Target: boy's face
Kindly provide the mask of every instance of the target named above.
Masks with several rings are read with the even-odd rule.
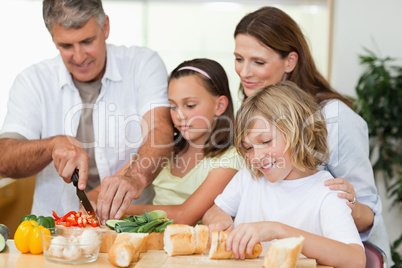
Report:
[[[294,168],[291,159],[289,147],[285,152],[286,142],[282,133],[282,132],[262,116],[258,116],[249,132],[242,141],[242,145],[252,166],[262,172],[267,180],[273,183],[283,180],[291,180],[303,177],[298,169]]]
[[[79,82],[88,82],[101,79],[105,71],[106,61],[106,40],[109,34],[109,21],[107,16],[103,26],[103,30],[96,20],[92,17],[81,29],[66,29],[59,25],[55,25],[52,29],[52,33],[53,41],[60,53],[66,67],[74,79]]]

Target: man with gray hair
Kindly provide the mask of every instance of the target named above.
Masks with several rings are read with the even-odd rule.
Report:
[[[101,220],[121,217],[131,202],[152,203],[152,189],[148,187],[159,172],[163,157],[168,156],[172,150],[173,134],[167,99],[167,74],[165,66],[157,53],[146,48],[115,46],[106,43],[110,31],[109,18],[104,12],[101,0],[43,0],[43,15],[44,21],[60,54],[52,59],[45,60],[29,67],[17,76],[10,91],[7,114],[0,132],[0,175],[4,177],[21,178],[37,174],[32,213],[39,215],[50,215],[53,210],[60,215],[80,208],[75,187],[64,182],[70,183],[73,172],[77,169],[79,173],[79,188],[88,192],[88,196],[96,205],[97,214]]]

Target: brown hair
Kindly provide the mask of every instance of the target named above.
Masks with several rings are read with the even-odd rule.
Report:
[[[234,38],[239,34],[246,34],[254,37],[263,45],[272,49],[278,53],[282,59],[286,58],[293,51],[298,54],[298,62],[293,71],[289,73],[288,80],[294,82],[302,89],[313,96],[320,105],[331,99],[339,99],[353,109],[352,103],[346,98],[332,88],[328,82],[317,69],[306,40],[300,28],[294,20],[287,14],[278,8],[272,7],[263,7],[256,11],[248,14],[242,18],[235,29]],[[244,96],[244,90],[242,85],[240,85],[240,90]]]
[[[233,105],[229,85],[228,78],[223,67],[216,61],[204,58],[200,58],[187,61],[185,61],[176,67],[171,73],[168,80],[169,84],[172,79],[178,79],[185,76],[196,75],[202,82],[206,90],[213,96],[226,96],[228,100],[228,105],[224,113],[220,116],[216,118],[216,123],[209,138],[206,142],[203,151],[205,157],[213,157],[222,153],[233,144],[233,130],[234,114]],[[174,152],[176,154],[187,148],[187,141],[182,136],[180,132],[175,127],[175,145]],[[178,70],[181,68],[186,66],[195,67],[207,73],[209,78],[202,74],[194,70],[188,69]]]
[[[319,106],[309,94],[302,90],[294,83],[290,81],[284,81],[258,90],[245,100],[243,104],[237,112],[235,126],[235,145],[237,150],[244,158],[247,166],[254,178],[263,177],[260,171],[253,168],[247,156],[246,150],[243,146],[242,141],[248,134],[253,127],[256,119],[263,119],[276,126],[283,135],[286,143],[286,150],[290,150],[292,164],[297,168],[303,170],[313,170],[326,161],[329,157],[329,148],[327,142],[327,131],[325,121]]]

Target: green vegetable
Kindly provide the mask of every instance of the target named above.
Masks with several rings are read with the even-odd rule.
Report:
[[[40,225],[46,228],[52,228],[55,226],[55,222],[53,218],[54,217],[37,216],[33,214],[29,215],[23,216],[20,222],[21,223],[24,221],[28,221],[33,220],[35,221]]]
[[[22,218],[20,222],[21,224],[23,221],[27,221],[32,220],[37,221],[37,216],[33,214],[29,214],[31,215],[26,215],[23,217]]]
[[[53,228],[55,226],[55,222],[53,218],[52,217],[48,217],[40,216],[37,218],[37,222],[39,226],[40,225],[46,228]]]
[[[165,211],[161,210],[155,210],[150,212],[146,212],[144,209],[144,214],[140,215],[135,215],[122,219],[126,221],[136,222],[140,224],[144,224],[152,221],[158,219],[167,219],[167,214]]]
[[[133,222],[123,221],[121,222],[116,222],[115,225],[115,229],[114,229],[117,233],[126,232],[136,232],[136,230],[142,225],[138,225],[140,224]]]
[[[148,218],[148,222],[159,219],[167,219],[167,213],[165,211],[161,210],[155,210],[148,213],[144,210],[145,214]]]
[[[108,226],[110,229],[115,230],[115,224],[119,222],[127,222],[123,220],[114,219],[110,219],[105,222],[106,226]]]
[[[167,221],[165,220],[167,219],[158,219],[151,221],[146,224],[143,225],[138,228],[137,232],[140,233],[148,233],[152,232],[155,228],[157,226]]]
[[[6,242],[10,235],[10,231],[8,227],[3,224],[0,224],[0,251],[1,253],[4,249],[6,245]]]
[[[167,225],[175,223],[174,222],[174,220],[169,220],[160,225],[156,227],[153,231],[153,232],[157,232],[161,233],[164,232],[165,229]]]
[[[112,229],[119,233],[124,232],[148,233],[152,232],[158,228],[158,232],[163,232],[166,226],[174,222],[173,220],[168,220],[166,211],[160,210],[155,210],[148,213],[144,210],[144,215],[135,215],[125,218],[121,220],[107,220],[106,223],[107,226]]]

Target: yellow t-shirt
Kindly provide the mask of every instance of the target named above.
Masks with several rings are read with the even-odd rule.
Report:
[[[210,171],[216,168],[232,168],[238,170],[240,170],[243,165],[243,159],[236,151],[234,147],[231,147],[218,157],[206,158],[202,160],[182,178],[171,175],[171,163],[172,159],[170,159],[153,182],[155,192],[155,196],[153,200],[153,205],[178,205],[183,203],[189,196],[193,194],[200,185],[204,182]]]

